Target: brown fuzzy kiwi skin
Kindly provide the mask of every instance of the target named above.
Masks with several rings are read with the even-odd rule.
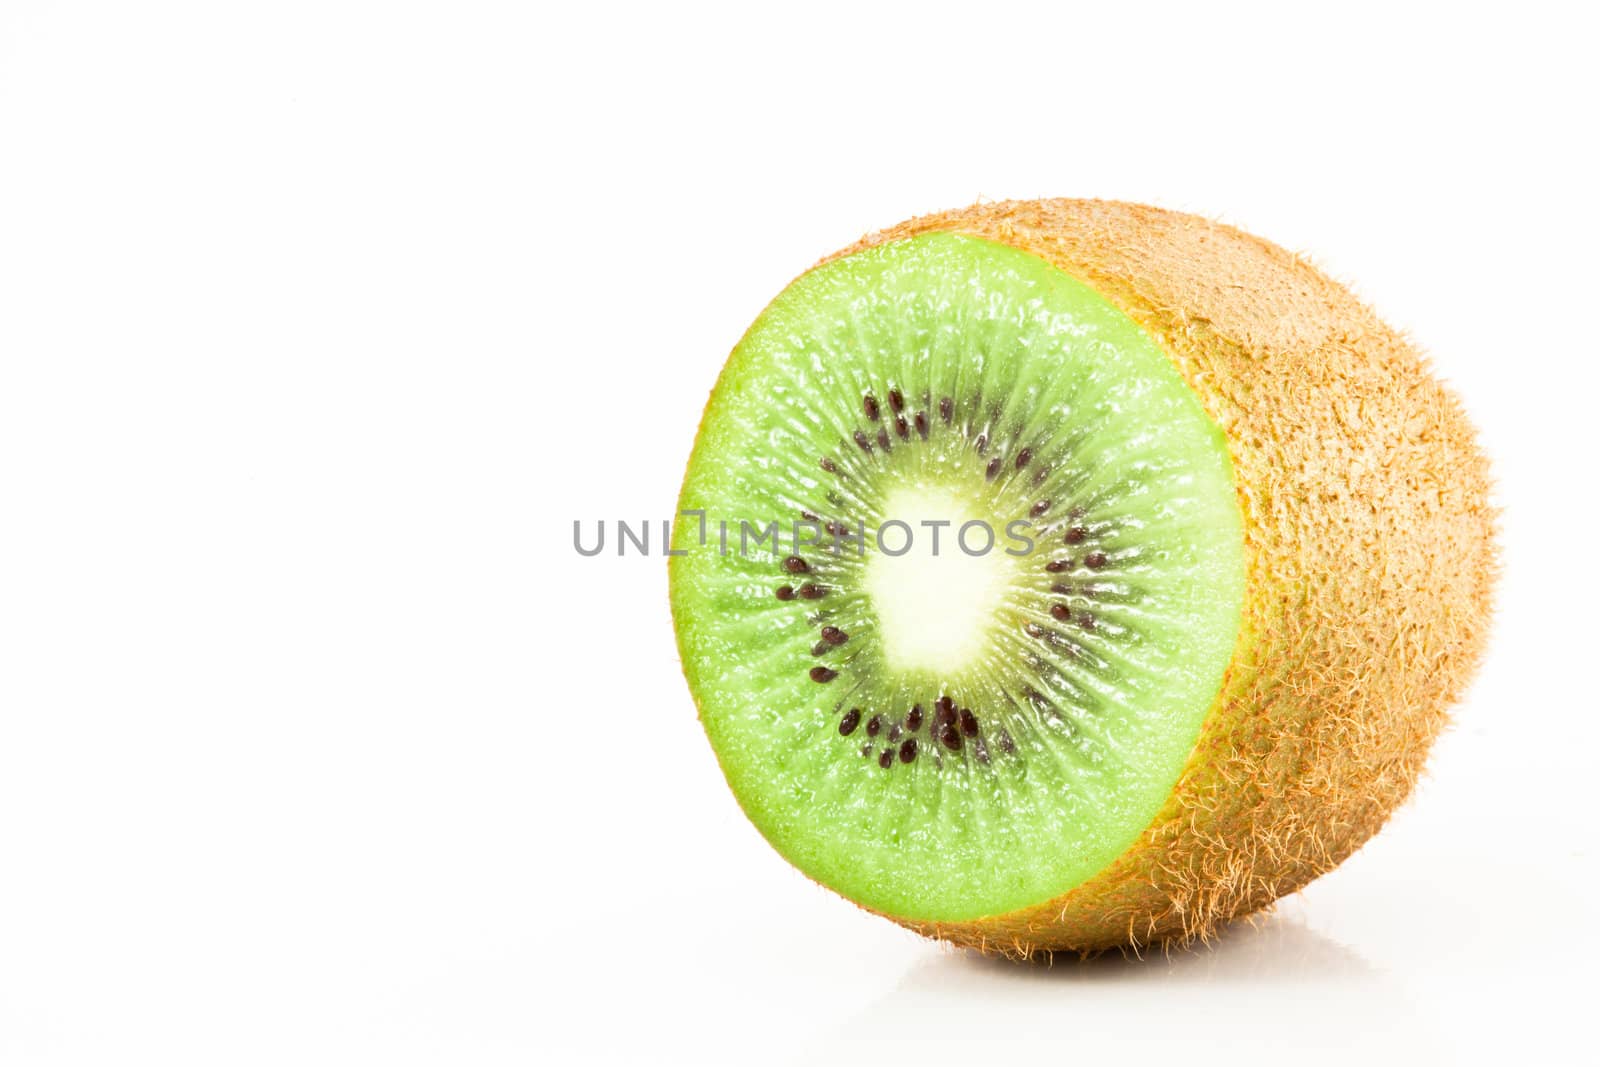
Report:
[[[1485,650],[1498,562],[1488,466],[1456,397],[1430,374],[1423,356],[1344,288],[1303,260],[1264,240],[1206,219],[1136,204],[1087,200],[990,202],[911,220],[864,238],[831,257],[937,230],[973,235],[1029,252],[1096,288],[1160,344],[1227,436],[1244,523],[1248,588],[1238,646],[1190,758],[1163,809],[1133,845],[1091,880],[1038,906],[958,923],[888,917],[924,935],[1016,959],[1061,949],[1083,953],[1209,938],[1222,924],[1255,911],[1334,868],[1370,837],[1413,789],[1430,748]]]

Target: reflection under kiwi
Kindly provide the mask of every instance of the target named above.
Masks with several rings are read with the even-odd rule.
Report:
[[[1228,926],[1210,945],[1148,950],[1140,956],[1113,952],[1085,959],[1069,953],[1018,962],[933,945],[885,994],[842,1022],[824,1023],[794,1062],[847,1062],[878,1041],[893,1044],[897,1053],[914,1053],[918,1063],[970,1063],[976,1052],[973,1041],[1002,1049],[1060,1041],[1061,1062],[1095,1056],[1117,1057],[1113,1062],[1158,1062],[1166,1055],[1185,1057],[1183,1062],[1256,1062],[1249,1057],[1273,1050],[1294,1055],[1297,1063],[1340,1060],[1371,1054],[1381,1063],[1409,1051],[1422,1056],[1439,1046],[1403,985],[1371,964],[1359,952],[1281,913]]]

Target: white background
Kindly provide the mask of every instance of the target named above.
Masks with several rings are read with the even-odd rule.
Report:
[[[698,8],[386,3],[0,3],[0,1061],[9,1064],[1114,1062],[1570,1062],[1592,1033],[1596,608],[1594,31],[1566,7],[1279,5],[1239,11],[986,3],[875,15],[864,3]],[[743,327],[796,272],[867,230],[974,198],[1102,195],[1206,213],[1309,253],[1429,349],[1480,425],[1500,483],[1506,563],[1491,657],[1412,803],[1354,860],[1215,948],[1174,957],[1021,968],[943,950],[858,911],[790,870],[743,819],[721,780],[677,668],[661,558],[578,557],[571,522],[668,517],[707,390]]]

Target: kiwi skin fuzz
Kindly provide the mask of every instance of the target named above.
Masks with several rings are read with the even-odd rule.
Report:
[[[1299,257],[1256,237],[1203,218],[1131,203],[1061,199],[986,203],[917,218],[863,238],[822,263],[883,243],[941,230],[984,238],[1033,254],[1089,285],[1138,323],[1164,350],[1227,437],[1244,531],[1248,583],[1236,650],[1186,766],[1161,811],[1133,845],[1088,881],[1057,898],[1021,910],[960,922],[928,922],[886,915],[918,934],[1018,959],[1061,950],[1089,953],[1211,938],[1221,925],[1257,910],[1337,866],[1370,837],[1412,790],[1432,744],[1477,667],[1487,640],[1498,561],[1488,465],[1455,396],[1431,375],[1421,354],[1345,289]]]

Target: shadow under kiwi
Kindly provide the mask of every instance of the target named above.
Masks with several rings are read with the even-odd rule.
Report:
[[[1385,1061],[1398,1052],[1437,1049],[1430,1020],[1420,1020],[1405,989],[1351,948],[1279,913],[1226,927],[1210,944],[1146,950],[1141,956],[1113,952],[1087,958],[1062,953],[1020,962],[934,945],[881,996],[839,1021],[821,1024],[795,1062],[850,1062],[863,1050],[886,1042],[897,1054],[914,1050],[919,1062],[966,1062],[999,1046],[1014,1049],[1055,1046],[1065,1058],[1136,1053],[1136,1063],[1169,1054],[1203,1062],[1247,1055],[1292,1054],[1301,1062],[1373,1054]]]

